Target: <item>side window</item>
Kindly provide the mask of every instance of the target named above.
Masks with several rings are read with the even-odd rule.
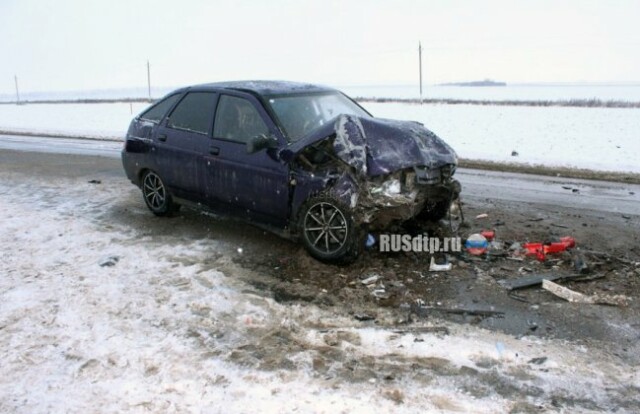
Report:
[[[139,117],[142,119],[157,123],[162,119],[167,112],[174,104],[180,96],[180,94],[174,94],[160,101],[155,104],[149,109],[142,113]]]
[[[171,128],[180,129],[198,133],[207,134],[209,130],[213,116],[213,112],[215,100],[215,93],[207,92],[191,92],[185,96],[171,113],[167,126]]]
[[[251,138],[263,134],[268,134],[269,130],[255,107],[249,100],[241,98],[226,95],[222,95],[219,101],[214,124],[214,138],[220,138],[227,139],[239,142],[245,143]]]

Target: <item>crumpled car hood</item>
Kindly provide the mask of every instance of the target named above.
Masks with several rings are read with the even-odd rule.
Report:
[[[457,156],[454,150],[440,138],[419,123],[348,115],[339,115],[333,123],[328,123],[292,144],[282,151],[281,157],[287,161],[292,159],[305,148],[330,136],[335,135],[333,147],[336,154],[340,159],[355,168],[358,174],[374,177],[414,166],[425,166],[429,168],[437,168],[447,164],[457,164]]]

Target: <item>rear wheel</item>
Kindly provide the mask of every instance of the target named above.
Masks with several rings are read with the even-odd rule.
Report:
[[[340,201],[330,196],[320,196],[308,200],[301,209],[299,224],[299,230],[303,245],[310,255],[321,261],[346,264],[356,260],[364,244],[363,232],[355,225],[351,210]]]
[[[142,189],[144,201],[149,209],[157,216],[169,216],[179,210],[180,206],[174,202],[165,185],[159,175],[152,171],[147,171],[144,175],[142,181]]]

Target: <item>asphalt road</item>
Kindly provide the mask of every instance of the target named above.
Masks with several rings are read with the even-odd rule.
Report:
[[[529,174],[507,173],[468,169],[459,169],[456,174],[463,187],[463,196],[477,199],[490,198],[494,200],[513,201],[544,204],[597,212],[619,213],[626,215],[640,215],[640,185],[533,175]],[[0,149],[18,151],[95,156],[119,159],[122,146],[122,142],[87,139],[76,139],[22,136],[0,135]],[[113,168],[119,170],[122,165],[114,160]]]

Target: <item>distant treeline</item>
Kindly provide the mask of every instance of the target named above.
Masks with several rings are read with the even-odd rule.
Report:
[[[544,107],[560,106],[558,107],[585,107],[594,108],[598,107],[607,108],[640,108],[640,102],[623,101],[613,100],[587,99],[555,100],[475,100],[442,98],[430,98],[421,100],[417,98],[388,98],[366,97],[356,97],[355,100],[359,102],[394,103],[399,103],[418,104],[422,103],[431,104],[444,104],[457,105],[461,104],[478,105],[521,106]]]
[[[421,102],[427,104],[440,104],[459,105],[461,104],[491,106],[489,105],[508,106],[557,107],[613,108],[640,108],[640,102],[592,99],[550,100],[478,100],[462,99],[440,98],[429,98],[421,100],[417,98],[388,98],[366,97],[356,97],[355,100],[359,102],[394,103],[421,104]],[[157,99],[140,98],[122,98],[118,99],[69,99],[47,100],[31,100],[21,101],[17,104],[89,104],[112,103],[152,103],[157,101]],[[16,101],[0,101],[0,104],[16,104]]]

